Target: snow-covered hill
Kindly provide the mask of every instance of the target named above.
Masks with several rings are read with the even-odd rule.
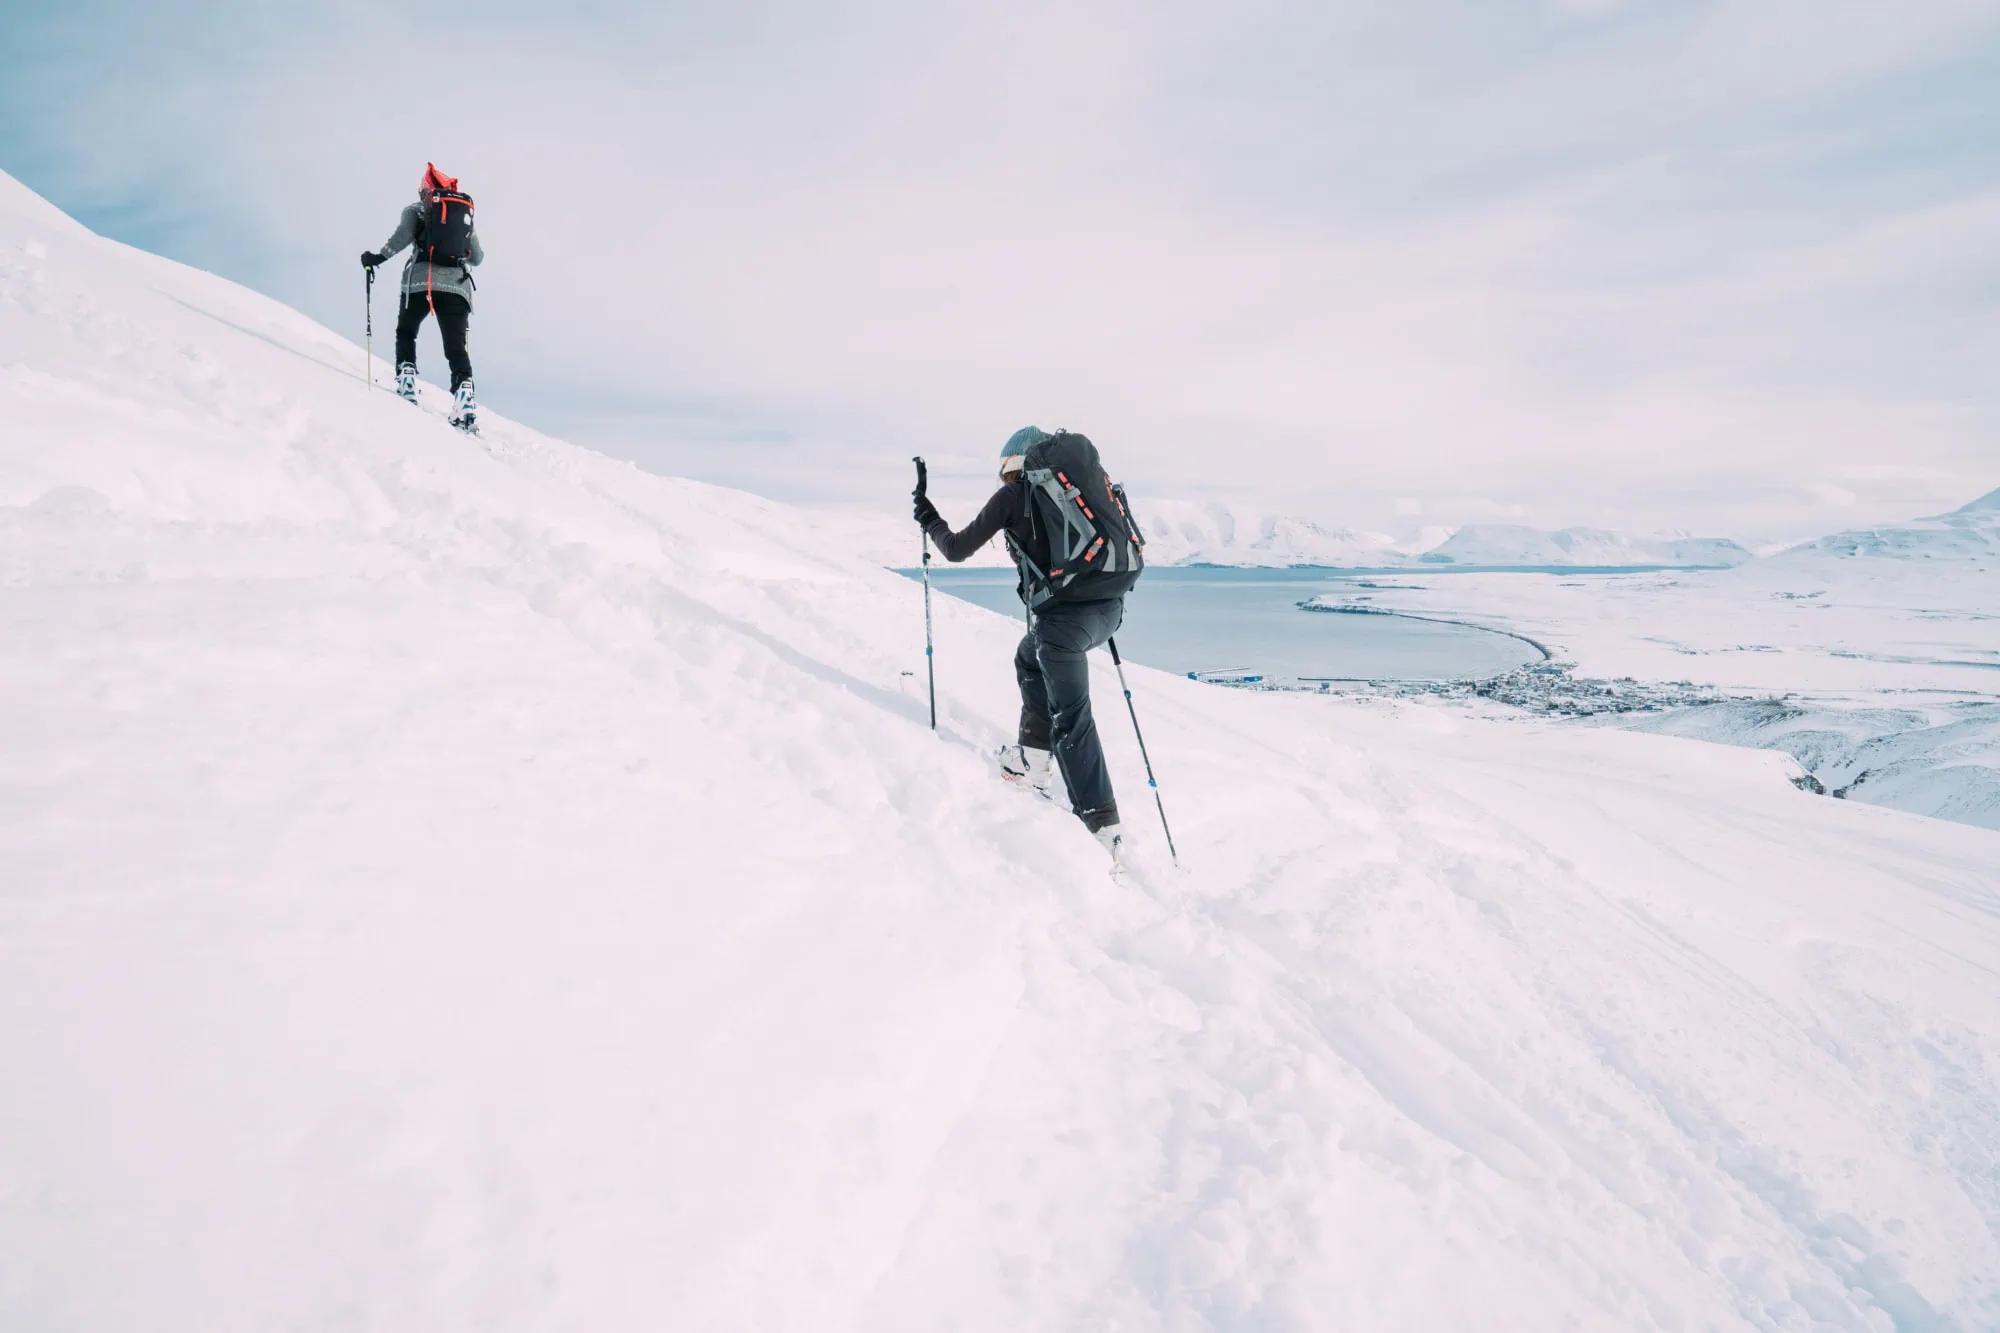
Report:
[[[1420,557],[1421,563],[1492,568],[1574,566],[1615,568],[1639,566],[1694,567],[1722,567],[1745,563],[1752,554],[1733,541],[1720,538],[1636,538],[1623,533],[1578,527],[1549,532],[1520,525],[1468,525]]]
[[[1914,520],[1906,524],[1844,531],[1792,548],[1771,559],[1787,569],[1807,567],[1817,561],[1867,559],[1905,561],[1948,561],[1984,568],[2000,568],[2000,488],[1950,513]]]
[[[1011,622],[946,598],[938,603],[939,734],[924,726],[922,609],[913,589],[812,515],[724,490],[651,476],[495,418],[481,444],[363,384],[354,344],[250,292],[92,237],[0,178],[0,1329],[403,1329],[1987,1329],[1999,1324],[2000,834],[1797,794],[1781,757],[1650,736],[1491,726],[1430,711],[1234,693],[1135,669],[1131,679],[1187,868],[1168,866],[1106,662],[1097,681],[1113,766],[1139,846],[1134,879],[1114,882],[1075,820],[997,783],[983,754],[1012,726]]]

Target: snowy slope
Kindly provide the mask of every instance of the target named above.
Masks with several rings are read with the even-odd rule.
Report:
[[[937,607],[941,734],[923,727],[921,608],[911,589],[798,510],[638,471],[495,419],[484,446],[360,383],[358,348],[264,298],[85,235],[0,177],[0,1329],[493,1329],[1987,1329],[1999,1324],[2000,835],[1796,794],[1780,757],[1635,734],[1524,729],[1132,675],[1188,869],[1166,866],[1127,727],[1107,716],[1111,758],[1140,844],[1135,882],[1113,883],[1073,819],[996,784],[981,753],[1012,725],[1011,623],[947,598]]]
[[[1636,538],[1623,533],[1578,527],[1549,532],[1520,525],[1467,525],[1419,558],[1425,563],[1491,567],[1581,566],[1585,567],[1664,566],[1732,566],[1750,560],[1752,554],[1731,540],[1719,538]]]

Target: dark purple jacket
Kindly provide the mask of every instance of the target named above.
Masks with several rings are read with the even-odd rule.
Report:
[[[963,562],[1003,531],[1012,533],[1017,542],[1025,543],[1029,538],[1026,484],[1018,478],[1004,481],[975,517],[963,530],[956,532],[940,517],[927,526],[926,531],[931,541],[948,562]]]

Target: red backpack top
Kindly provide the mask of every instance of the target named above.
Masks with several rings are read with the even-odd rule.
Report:
[[[473,226],[473,199],[459,190],[457,178],[444,175],[432,164],[428,164],[420,186],[420,198],[425,205],[424,228],[419,240],[427,260],[432,263],[463,264],[469,256]]]

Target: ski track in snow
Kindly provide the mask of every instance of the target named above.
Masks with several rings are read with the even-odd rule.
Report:
[[[486,414],[479,442],[361,383],[359,348],[259,296],[88,235],[0,176],[0,1224],[0,1328],[595,1329],[1996,1329],[2000,1314],[2000,834],[1794,793],[1777,756],[1665,738],[1220,690],[1130,670],[1186,867],[1169,866],[1108,660],[1094,689],[1135,852],[1121,881],[1074,819],[999,782],[986,754],[1013,726],[1010,620],[937,598],[939,736],[924,726],[921,597],[801,510],[636,470]]]

